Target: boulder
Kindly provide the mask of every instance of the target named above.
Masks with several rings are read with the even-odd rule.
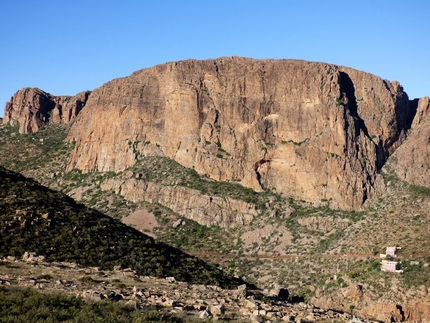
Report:
[[[210,307],[210,313],[215,316],[221,316],[225,314],[225,309],[224,305],[220,304],[218,304]]]

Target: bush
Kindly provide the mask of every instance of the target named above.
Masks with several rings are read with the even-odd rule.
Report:
[[[0,321],[13,323],[24,322],[34,323],[41,322],[119,322],[127,323],[130,322],[183,322],[180,318],[155,311],[149,311],[145,313],[141,313],[137,310],[112,301],[102,301],[94,303],[87,303],[73,296],[67,296],[60,294],[43,294],[27,289],[23,290],[19,289],[8,289],[4,287],[0,287]]]

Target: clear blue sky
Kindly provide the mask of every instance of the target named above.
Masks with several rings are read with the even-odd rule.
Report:
[[[212,1],[118,0],[36,0],[0,0],[0,116],[3,116],[4,103],[21,87],[37,87],[54,95],[72,95],[87,89],[91,90],[114,78],[128,75],[136,70],[162,63],[190,58],[203,59],[234,55],[258,58],[290,58],[324,62],[347,66],[375,74],[391,81],[398,79],[411,99],[430,95],[430,1],[426,0],[290,0],[247,0]]]

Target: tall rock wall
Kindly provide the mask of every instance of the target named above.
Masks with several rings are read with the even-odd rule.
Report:
[[[430,102],[429,97],[425,97],[415,101],[417,108],[417,112],[407,139],[404,144],[395,151],[390,160],[389,165],[395,172],[399,178],[409,183],[421,186],[429,187],[430,171]]]
[[[117,179],[108,179],[101,184],[102,190],[112,190],[130,200],[134,202],[139,202],[144,201],[152,203],[158,203],[167,207],[182,216],[195,221],[200,224],[208,226],[217,225],[221,227],[231,227],[242,226],[251,222],[259,213],[255,205],[239,200],[205,195],[196,190],[181,186],[164,186],[160,184],[152,182],[147,182],[141,179],[135,179],[131,174],[127,180]]]
[[[379,188],[377,171],[384,163],[386,158],[404,139],[405,130],[411,125],[414,112],[409,106],[409,101],[401,86],[396,82],[391,83],[370,74],[329,64],[292,60],[259,60],[234,57],[202,61],[191,60],[169,63],[138,71],[127,77],[114,80],[93,91],[85,106],[70,130],[68,139],[77,141],[67,169],[78,168],[84,171],[119,171],[134,164],[137,159],[152,155],[164,155],[215,180],[240,180],[243,185],[258,190],[264,187],[309,201],[329,200],[333,208],[358,209]]]
[[[6,103],[3,120],[3,124],[12,124],[19,123],[19,133],[30,133],[38,131],[42,127],[49,122],[56,123],[68,123],[76,117],[85,105],[89,95],[90,91],[81,92],[75,96],[54,96],[37,88],[23,88],[15,93],[9,102]]]

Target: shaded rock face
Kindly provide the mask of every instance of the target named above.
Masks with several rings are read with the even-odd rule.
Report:
[[[399,178],[408,182],[409,183],[422,186],[429,186],[430,170],[430,119],[429,115],[430,109],[430,104],[429,97],[425,97],[415,101],[417,108],[416,118],[413,121],[412,128],[405,144],[399,147],[393,155],[389,163],[390,167],[394,170],[396,174]]]
[[[387,158],[402,142],[415,112],[398,82],[390,83],[370,74],[329,64],[290,60],[258,60],[233,57],[202,61],[191,60],[169,63],[138,71],[127,77],[114,80],[93,91],[86,105],[70,130],[68,139],[77,141],[67,169],[79,168],[84,171],[119,171],[134,164],[136,160],[145,156],[164,155],[215,180],[240,180],[243,185],[257,190],[268,188],[309,201],[330,200],[332,208],[357,209],[380,188],[381,178],[376,174]]]
[[[3,120],[3,124],[12,124],[19,123],[19,133],[30,133],[38,131],[42,127],[49,122],[56,123],[68,123],[77,116],[84,106],[90,93],[90,91],[82,92],[73,97],[67,96],[53,96],[37,88],[23,88],[14,94],[10,101],[6,103]]]

